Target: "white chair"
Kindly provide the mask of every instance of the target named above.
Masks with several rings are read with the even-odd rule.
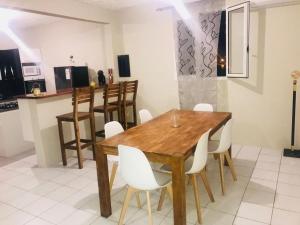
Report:
[[[235,182],[237,179],[236,172],[231,158],[229,152],[229,150],[231,146],[231,137],[232,123],[232,119],[230,119],[224,126],[221,133],[220,141],[209,141],[209,153],[214,155],[215,158],[219,160],[219,168],[220,172],[221,186],[223,195],[225,194],[224,175],[224,157],[225,157],[230,169],[232,176]]]
[[[127,208],[132,194],[141,191],[146,191],[148,212],[149,216],[149,220],[148,224],[152,225],[153,223],[151,208],[150,191],[163,188],[167,188],[171,198],[172,194],[171,177],[167,174],[160,173],[153,171],[148,160],[142,151],[136,148],[131,147],[122,145],[119,145],[118,147],[120,159],[120,169],[122,177],[128,185],[128,189],[122,209],[118,225],[123,225],[124,220]]]
[[[109,122],[104,125],[105,137],[105,138],[109,138],[116,135],[121,133],[125,131],[124,130],[122,126],[119,122],[115,121],[110,121],[112,122]],[[113,164],[110,179],[110,188],[111,190],[114,182],[117,169],[118,168],[119,156],[115,156],[109,155],[108,158],[108,160],[113,162]]]
[[[213,111],[213,106],[210,104],[205,103],[201,103],[196,105],[195,106],[193,109],[193,111],[200,111],[213,112],[214,110]]]
[[[152,119],[153,117],[149,111],[150,110],[144,109],[143,109],[139,111],[139,113],[141,124],[142,124]]]
[[[109,138],[113,136],[121,133],[125,131],[124,130],[122,126],[119,122],[115,121],[110,121],[112,122],[109,122],[104,125],[105,137],[105,138]],[[110,190],[112,190],[113,185],[118,167],[119,162],[120,158],[119,156],[115,156],[109,155],[108,158],[108,160],[113,162],[113,164],[110,179]],[[140,199],[138,193],[136,196],[137,205],[140,209],[141,208],[141,204]]]
[[[208,152],[208,140],[211,129],[202,135],[197,144],[195,152],[193,156],[186,160],[185,165],[185,170],[186,170],[185,174],[191,179],[194,191],[198,222],[201,224],[202,222],[201,210],[200,201],[199,188],[197,178],[198,175],[202,176],[201,177],[209,197],[212,202],[214,202],[214,198],[207,178],[205,168],[207,160]],[[164,197],[164,193],[162,192],[159,203],[158,208],[158,210],[160,210],[162,206]],[[164,168],[165,166],[162,169],[162,171],[166,170],[169,171],[169,168]]]

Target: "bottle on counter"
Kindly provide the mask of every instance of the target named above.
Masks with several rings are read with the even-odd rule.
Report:
[[[98,76],[98,80],[99,86],[104,86],[106,83],[106,79],[104,74],[102,70],[100,70],[97,72]]]
[[[108,68],[109,78],[108,76],[109,82],[109,84],[113,84],[113,71],[111,67],[109,70]]]

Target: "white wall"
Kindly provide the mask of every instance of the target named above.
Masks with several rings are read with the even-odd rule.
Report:
[[[155,115],[156,115],[169,110],[175,107],[179,107],[178,90],[178,86],[176,78],[174,43],[172,21],[172,16],[169,11],[163,12],[157,12],[155,5],[144,5],[146,6],[129,8],[120,12],[120,20],[123,33],[124,49],[124,53],[129,54],[130,56],[131,72],[132,76],[130,79],[139,79],[138,97],[137,108],[147,108]]]
[[[289,147],[290,139],[291,107],[292,82],[289,74],[296,69],[300,69],[299,57],[300,53],[299,37],[300,15],[300,6],[293,6],[270,8],[252,14],[251,19],[252,24],[250,46],[251,56],[251,70],[249,79],[218,79],[218,111],[232,111],[234,120],[234,143],[256,145],[277,148]],[[175,71],[174,54],[175,54],[172,18],[168,11],[157,12],[153,6],[139,7],[123,10],[120,19],[123,32],[124,52],[130,54],[131,65],[134,78],[139,79],[141,86],[139,90],[139,106],[148,108],[158,114],[173,107],[178,106],[178,94],[177,83],[174,78]],[[297,126],[299,138],[300,118],[298,118]],[[298,95],[298,107],[300,98]],[[298,138],[297,147],[300,143]]]
[[[88,66],[90,70],[89,72],[93,79],[96,79],[96,72],[100,69],[106,69],[104,42],[104,26],[98,24],[69,20],[63,20],[51,24],[38,26],[26,30],[21,34],[22,38],[30,48],[36,48],[41,50],[42,62],[48,91],[54,91],[55,87],[54,72],[53,67],[72,65],[69,58],[71,55],[74,56],[75,66]]]
[[[300,69],[299,57],[300,51],[299,38],[300,14],[300,5],[261,9],[251,13],[250,48],[250,79],[230,79],[219,81],[218,110],[232,111],[234,120],[234,138],[235,142],[245,144],[253,144],[281,149],[290,145],[291,121],[292,81],[290,74],[293,70]],[[298,118],[296,126],[298,130],[296,136],[299,138],[300,118]],[[299,93],[298,95],[298,109],[300,104]],[[298,138],[297,144],[298,148],[300,144],[300,139]]]

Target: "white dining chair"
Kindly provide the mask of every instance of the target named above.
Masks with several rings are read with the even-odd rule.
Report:
[[[150,191],[158,189],[167,188],[167,189],[172,199],[172,191],[171,176],[168,174],[160,173],[152,170],[149,162],[144,153],[140,150],[136,148],[122,145],[119,145],[118,148],[120,159],[120,169],[122,177],[128,185],[128,188],[123,206],[121,212],[118,225],[123,225],[125,216],[132,194],[141,191],[146,191],[148,213],[149,215],[148,220],[148,224],[152,225],[153,223],[151,208]]]
[[[213,154],[215,158],[219,160],[219,164],[220,176],[222,192],[223,196],[225,194],[224,173],[224,157],[225,157],[234,180],[235,182],[237,179],[236,172],[234,167],[233,162],[230,156],[229,151],[230,148],[232,143],[231,142],[232,118],[223,126],[220,139],[219,141],[213,140],[214,141],[209,141],[209,154]]]
[[[110,121],[112,122],[109,122],[104,125],[105,137],[106,139],[121,133],[125,131],[124,130],[122,126],[119,122],[115,121]],[[117,156],[109,155],[108,158],[109,161],[113,162],[113,164],[110,179],[110,188],[111,190],[115,179],[115,178],[118,166],[119,158],[119,156]]]
[[[119,122],[115,121],[110,121],[112,122],[109,122],[104,125],[105,137],[105,138],[109,138],[116,135],[121,133],[125,131],[124,130],[122,126]],[[109,155],[108,157],[108,161],[114,162],[113,163],[110,179],[110,190],[112,190],[112,189],[116,175],[116,173],[118,168],[120,157],[118,156]],[[139,208],[141,208],[141,204],[140,199],[138,194],[136,197],[137,204]]]
[[[214,202],[214,197],[210,186],[207,177],[205,169],[208,153],[208,140],[211,129],[210,129],[200,137],[199,141],[198,141],[194,155],[186,160],[185,163],[185,168],[186,172],[185,173],[192,182],[193,187],[194,191],[195,201],[197,211],[197,215],[198,221],[201,225],[202,222],[201,209],[199,189],[197,178],[198,174],[201,177],[209,197],[212,202]],[[158,210],[161,210],[165,193],[166,192],[162,192],[160,198],[158,208]],[[162,170],[163,171],[169,172],[171,170],[167,167],[163,165]]]
[[[193,109],[193,111],[200,111],[213,112],[214,110],[213,111],[213,106],[210,104],[204,103],[200,103],[196,105],[195,106]]]
[[[144,109],[143,109],[139,111],[139,113],[141,124],[142,124],[152,119],[153,117],[149,111],[150,110]]]

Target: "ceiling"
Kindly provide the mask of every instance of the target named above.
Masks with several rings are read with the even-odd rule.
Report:
[[[23,29],[36,26],[44,25],[56,22],[62,20],[62,18],[55,17],[38,14],[8,9],[0,8],[0,19],[3,20],[7,20],[10,27],[14,29]]]
[[[151,0],[74,0],[76,1],[84,3],[97,5],[104,8],[111,9],[115,10],[123,8],[130,7],[141,4],[149,2],[151,2]]]
[[[90,4],[97,5],[101,7],[109,9],[116,10],[128,7],[136,6],[137,5],[146,3],[156,1],[164,3],[167,3],[171,1],[176,1],[174,0],[72,0],[78,2]],[[251,3],[258,6],[275,5],[294,3],[299,3],[300,1],[298,0],[251,0]],[[201,0],[183,0],[182,1],[186,2],[190,2],[203,1]],[[215,0],[211,0],[209,1],[213,1]]]

